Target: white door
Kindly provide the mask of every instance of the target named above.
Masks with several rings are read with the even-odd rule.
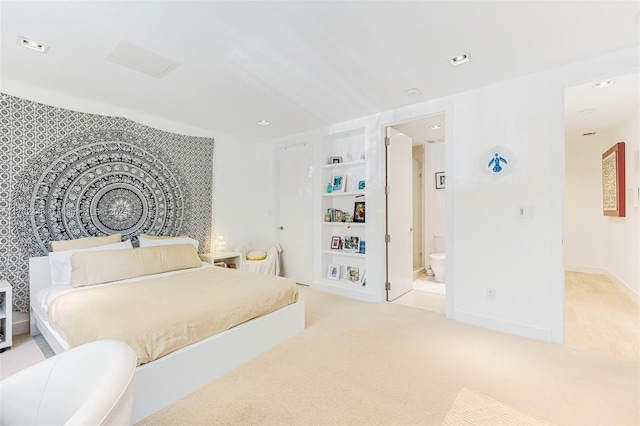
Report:
[[[390,237],[387,260],[389,289],[386,300],[391,301],[411,290],[413,285],[413,258],[412,253],[413,249],[412,224],[413,215],[412,190],[412,139],[392,128],[387,128],[387,136],[390,140],[390,144],[387,150],[387,184],[390,189],[387,198],[387,224]]]
[[[312,251],[312,148],[310,144],[299,144],[279,149],[279,216],[280,222],[279,231],[279,242],[283,249],[281,258],[282,262],[282,274],[300,284],[310,285],[312,278],[312,266],[313,262]]]

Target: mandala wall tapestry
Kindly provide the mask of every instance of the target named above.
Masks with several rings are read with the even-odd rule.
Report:
[[[123,239],[131,239],[135,244],[140,233],[158,235],[188,235],[199,240],[201,252],[208,251],[210,242],[213,166],[213,140],[174,134],[147,127],[123,118],[88,114],[52,107],[1,94],[0,106],[0,278],[9,280],[14,288],[14,310],[28,312],[28,257],[47,255],[51,241],[121,233]]]

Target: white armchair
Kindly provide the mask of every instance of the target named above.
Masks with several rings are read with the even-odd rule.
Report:
[[[130,425],[133,396],[132,381],[137,362],[136,354],[126,343],[115,340],[101,340],[76,347],[18,372],[0,382],[0,425]]]
[[[255,241],[251,242],[247,242],[239,245],[235,248],[236,252],[241,253],[242,259],[240,268],[243,270],[255,272],[270,275],[280,275],[280,256],[282,249],[279,244],[271,241]],[[247,259],[247,255],[252,252],[262,252],[266,253],[266,258],[259,260],[251,260]]]

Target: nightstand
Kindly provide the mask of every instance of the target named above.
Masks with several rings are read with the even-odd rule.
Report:
[[[210,253],[200,254],[200,257],[203,262],[214,264],[218,262],[223,262],[227,265],[236,265],[231,268],[239,269],[241,265],[242,259],[242,254],[237,252],[221,252],[217,253]]]
[[[7,280],[0,280],[0,351],[1,351],[12,346],[12,287]]]

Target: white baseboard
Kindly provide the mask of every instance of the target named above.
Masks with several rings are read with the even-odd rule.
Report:
[[[617,285],[620,290],[631,298],[635,303],[640,304],[640,295],[637,293],[629,286],[615,275],[611,273],[607,273],[607,275],[611,280],[613,282]]]
[[[426,271],[424,267],[421,267],[413,271],[413,280],[415,280],[422,275],[426,274]]]
[[[23,334],[28,334],[30,330],[30,324],[29,315],[25,313],[13,312],[12,315],[12,335],[15,336]]]
[[[334,284],[328,281],[322,282],[321,280],[311,283],[310,288],[321,291],[367,302],[383,302],[384,300],[380,295],[363,291],[358,289],[343,287]]]
[[[515,323],[502,321],[497,319],[463,311],[455,310],[453,319],[464,323],[496,331],[532,339],[537,340],[555,343],[561,343],[562,336],[554,339],[552,330],[542,329]]]
[[[617,285],[620,290],[631,298],[635,303],[640,304],[640,295],[637,293],[628,285],[622,280],[614,274],[603,268],[597,268],[584,266],[566,265],[565,267],[565,271],[571,272],[588,273],[604,275],[611,279],[612,282]]]
[[[608,271],[606,269],[586,266],[566,265],[565,266],[565,271],[570,272],[587,273],[604,275],[608,275]]]

